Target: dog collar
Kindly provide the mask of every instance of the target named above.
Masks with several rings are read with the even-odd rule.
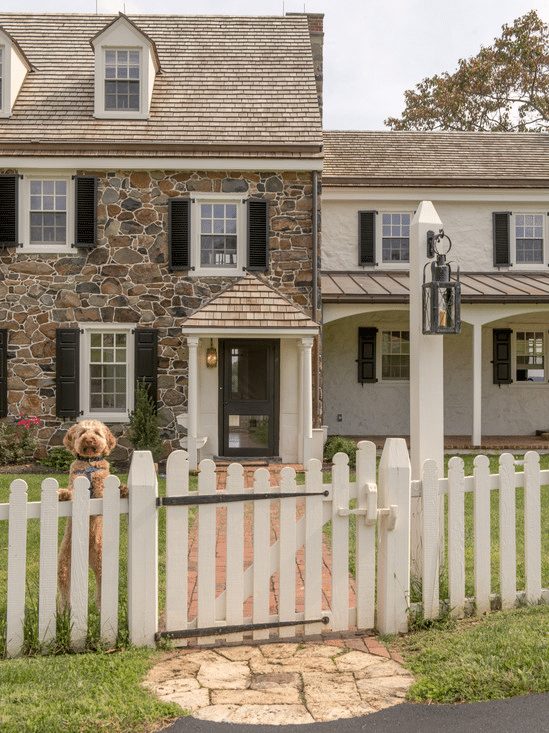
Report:
[[[98,466],[92,466],[89,462],[86,468],[80,469],[76,469],[74,472],[75,475],[84,475],[88,479],[89,485],[90,498],[93,498],[93,487],[91,478],[93,473],[94,473],[102,468]],[[87,462],[91,460],[77,455],[77,459]],[[103,459],[103,456],[99,456],[97,457],[93,457],[92,460],[96,460],[98,461]]]

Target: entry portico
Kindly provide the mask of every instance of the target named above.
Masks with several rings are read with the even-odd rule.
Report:
[[[186,445],[193,469],[197,466],[199,445],[204,445],[199,457],[227,456],[237,459],[253,456],[276,457],[287,463],[302,463],[312,456],[313,428],[312,352],[314,340],[319,332],[319,325],[292,303],[255,275],[247,274],[211,300],[182,323],[182,334],[187,337],[188,353],[188,404]],[[208,348],[218,351],[216,368],[207,368],[206,355]]]

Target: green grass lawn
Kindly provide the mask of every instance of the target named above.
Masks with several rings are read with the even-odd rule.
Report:
[[[146,733],[162,728],[163,724],[184,714],[180,706],[160,702],[138,684],[159,657],[158,652],[148,649],[130,649],[112,654],[93,653],[42,657],[38,656],[0,661],[0,732],[5,733],[95,733],[102,730],[111,733]]]
[[[409,699],[418,702],[452,703],[491,700],[549,691],[549,606],[542,605],[495,613],[483,617],[436,624],[433,628],[413,631],[396,639],[389,639],[389,645],[398,649],[416,680],[409,692]]]

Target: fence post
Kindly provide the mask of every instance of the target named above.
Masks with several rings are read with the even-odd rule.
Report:
[[[128,560],[128,614],[130,641],[137,646],[154,646],[158,620],[158,531],[156,499],[158,491],[156,471],[150,451],[134,451],[128,479],[129,495]]]
[[[379,502],[381,519],[378,529],[378,559],[377,628],[381,634],[390,634],[408,631],[408,618],[410,579],[410,516],[411,468],[405,440],[401,438],[388,438],[385,444],[379,468]]]
[[[423,516],[421,545],[422,559],[421,592],[422,590],[423,615],[424,619],[438,618],[440,611],[439,591],[440,557],[440,526],[439,522],[440,516],[439,474],[437,461],[429,459],[423,463],[422,488]]]

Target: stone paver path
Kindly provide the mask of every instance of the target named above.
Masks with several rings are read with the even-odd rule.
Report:
[[[333,640],[322,643],[280,643],[255,646],[221,647],[214,649],[181,651],[169,654],[149,672],[144,685],[162,700],[174,702],[197,718],[217,722],[282,725],[308,723],[362,716],[402,702],[414,678],[401,664],[397,655],[393,655],[373,638],[357,639]]]

